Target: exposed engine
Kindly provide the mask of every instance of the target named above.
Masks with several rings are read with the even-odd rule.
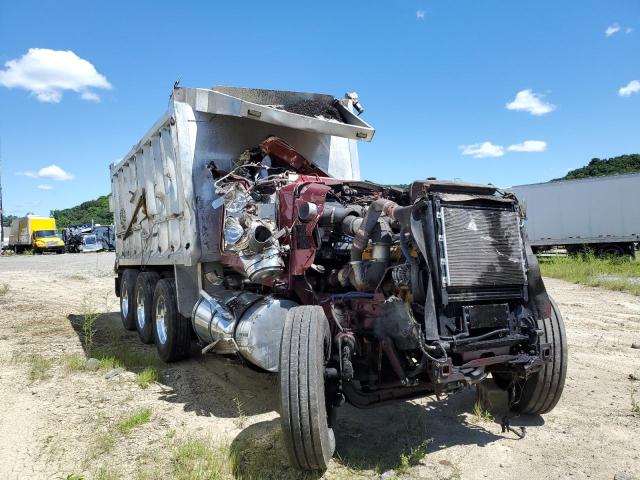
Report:
[[[280,338],[286,310],[301,303],[322,305],[331,327],[332,340],[331,361],[326,372],[333,372],[336,399],[346,394],[350,402],[362,407],[431,392],[448,392],[482,380],[490,372],[519,372],[525,376],[539,368],[549,353],[549,345],[541,344],[536,320],[549,315],[550,306],[523,232],[521,212],[515,197],[492,186],[436,181],[413,182],[408,188],[385,187],[371,183],[330,178],[278,137],[269,137],[259,146],[240,155],[230,172],[219,171],[214,162],[209,165],[218,199],[212,205],[220,214],[220,268],[205,275],[208,283],[193,311],[194,329],[205,350],[236,355],[265,370],[277,372]]]

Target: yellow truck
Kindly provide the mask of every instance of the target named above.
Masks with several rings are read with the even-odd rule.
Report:
[[[55,252],[61,255],[65,250],[65,245],[63,241],[59,236],[54,218],[42,217],[27,215],[27,216],[13,220],[10,231],[9,242],[9,248],[14,250],[17,253],[21,253],[26,250],[32,249],[35,254],[41,254],[45,252]]]

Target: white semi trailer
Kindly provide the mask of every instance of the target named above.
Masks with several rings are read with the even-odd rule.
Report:
[[[640,174],[619,175],[514,186],[510,190],[516,195],[526,211],[526,228],[531,246],[537,251],[554,246],[563,246],[570,252],[575,252],[588,247],[600,254],[633,255],[635,244],[640,241]]]

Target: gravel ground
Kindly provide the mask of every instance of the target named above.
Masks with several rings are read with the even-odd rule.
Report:
[[[230,447],[235,472],[240,472],[250,456],[263,456],[256,478],[296,478],[297,474],[287,466],[278,431],[277,377],[261,374],[219,358],[194,355],[191,360],[168,366],[157,363],[153,346],[142,345],[135,334],[121,329],[112,277],[113,253],[0,258],[0,479],[64,478],[73,473],[89,478],[160,478],[175,474],[175,452],[186,439],[205,438]],[[336,457],[325,478],[368,478],[391,477],[393,468],[398,478],[531,479],[550,478],[613,479],[616,474],[640,475],[640,412],[633,413],[632,402],[640,398],[640,363],[640,350],[631,348],[632,342],[640,342],[640,299],[627,294],[585,287],[551,279],[545,281],[565,317],[569,343],[569,366],[564,396],[554,411],[544,417],[520,418],[513,422],[529,425],[524,440],[502,431],[499,424],[472,415],[475,393],[471,390],[440,400],[430,399],[402,403],[368,411],[345,407],[340,410]],[[127,431],[117,424],[142,407],[151,411],[150,420]],[[159,368],[159,380],[145,389],[138,385],[138,374],[147,364]],[[107,379],[110,368],[103,358],[111,354],[124,360],[124,370]],[[102,368],[94,372],[79,368],[88,356],[103,356]],[[84,327],[86,319],[95,320],[92,338],[88,341]]]

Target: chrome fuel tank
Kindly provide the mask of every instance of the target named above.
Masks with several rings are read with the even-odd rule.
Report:
[[[193,310],[192,319],[193,328],[202,344],[209,346],[209,350],[219,354],[230,354],[239,353],[244,359],[265,370],[276,373],[279,368],[279,358],[281,335],[288,310],[298,304],[291,300],[259,295],[249,292],[222,290],[211,295],[204,291],[200,291],[200,296]]]

